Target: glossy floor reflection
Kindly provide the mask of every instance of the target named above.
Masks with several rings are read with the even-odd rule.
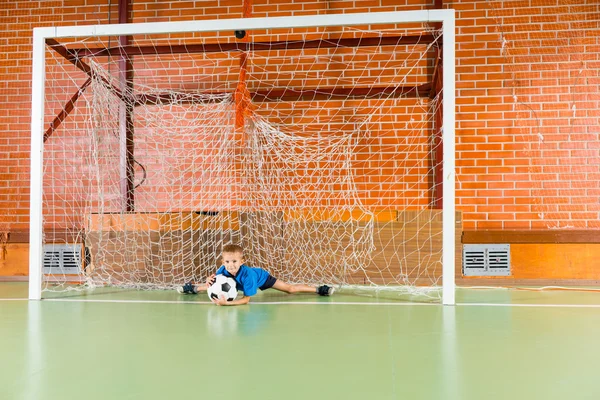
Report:
[[[600,292],[459,291],[456,298],[462,305],[450,307],[387,302],[375,305],[374,299],[347,294],[323,299],[266,293],[247,307],[217,307],[206,303],[203,296],[184,296],[168,292],[103,291],[69,296],[65,301],[30,302],[18,299],[26,297],[26,284],[0,282],[0,356],[0,400],[117,399],[169,399],[190,398],[213,399],[303,399],[312,398],[367,399],[442,399],[446,400],[495,399],[599,399],[600,335]]]

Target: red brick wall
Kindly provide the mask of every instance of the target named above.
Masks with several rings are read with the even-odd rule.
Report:
[[[600,228],[600,192],[600,7],[595,0],[569,0],[475,1],[458,0],[444,2],[457,10],[457,205],[462,211],[465,229]],[[100,0],[44,1],[17,0],[0,4],[0,166],[0,230],[28,229],[29,147],[31,52],[31,27],[117,22],[117,1]],[[253,16],[277,16],[328,13],[405,10],[432,6],[434,2],[417,0],[293,1],[282,0],[260,1],[254,0]],[[242,16],[242,0],[200,1],[133,1],[132,22],[167,21],[194,19],[235,18]]]
[[[467,228],[516,229],[539,228],[600,228],[600,137],[600,7],[596,1],[534,0],[522,1],[457,2],[459,35],[457,49],[458,127],[457,136],[458,178],[457,197]]]

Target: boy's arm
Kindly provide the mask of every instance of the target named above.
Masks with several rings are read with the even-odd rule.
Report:
[[[250,298],[249,296],[245,296],[240,299],[235,300],[231,301],[227,301],[224,296],[222,296],[218,299],[212,299],[211,297],[211,301],[217,305],[224,306],[231,306],[244,305],[249,303],[250,302]]]

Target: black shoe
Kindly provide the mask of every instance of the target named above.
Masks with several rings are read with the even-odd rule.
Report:
[[[196,294],[198,293],[195,286],[190,282],[186,283],[183,286],[177,287],[177,292],[184,294]]]
[[[318,295],[323,296],[330,296],[334,293],[335,289],[336,288],[332,287],[326,285],[322,285],[317,288],[317,291]]]

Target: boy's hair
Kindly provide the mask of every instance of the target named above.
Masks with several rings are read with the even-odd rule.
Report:
[[[239,253],[243,255],[243,249],[240,245],[234,244],[228,244],[224,246],[223,245],[222,253]]]

